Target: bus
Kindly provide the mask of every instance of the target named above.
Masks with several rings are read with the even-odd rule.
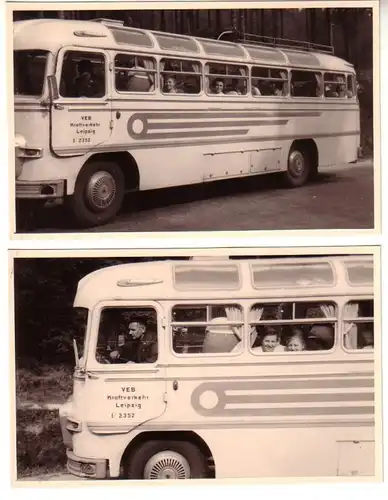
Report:
[[[224,479],[335,476],[375,476],[375,416],[373,255],[285,257],[234,260],[226,258],[158,261],[116,265],[93,272],[79,280],[74,303],[85,337],[74,344],[76,362],[72,394],[58,411],[67,457],[67,470],[75,476],[98,479],[113,478],[143,480],[220,478]]]
[[[302,186],[317,173],[318,167],[356,162],[360,144],[360,116],[354,65],[333,55],[333,49],[327,46],[276,39],[270,43],[247,33],[244,40],[236,42],[137,29],[112,20],[79,21],[48,19],[13,22],[16,201],[21,206],[54,201],[65,204],[79,225],[89,227],[106,223],[117,215],[125,197],[135,204],[137,192],[273,173],[280,173],[285,183],[292,187]]]

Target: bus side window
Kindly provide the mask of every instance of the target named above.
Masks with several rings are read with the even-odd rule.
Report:
[[[242,348],[242,335],[243,315],[242,308],[238,305],[233,304],[223,305],[178,305],[173,308],[172,313],[172,341],[173,351],[178,354],[203,354],[232,353],[239,352]],[[227,322],[233,322],[236,324],[231,325]]]
[[[95,98],[104,97],[106,92],[105,77],[106,72],[105,67],[106,67],[104,55],[90,52],[68,51],[64,55],[59,88],[60,95],[63,97],[78,97]]]
[[[163,94],[199,94],[202,88],[201,84],[202,76],[201,77],[202,71],[201,63],[197,61],[193,61],[174,59],[163,58],[160,63],[160,83]]]
[[[118,92],[152,92],[155,90],[156,74],[156,61],[152,58],[129,54],[117,54],[114,61],[115,69],[115,87]]]
[[[291,95],[294,97],[321,97],[322,93],[321,84],[321,76],[319,72],[296,70],[291,70]]]
[[[332,98],[343,98],[348,97],[347,88],[347,83],[345,79],[345,75],[337,73],[324,73],[324,93],[325,97]]]
[[[157,360],[158,354],[157,327],[157,320],[156,311],[151,308],[128,308],[122,307],[110,308],[103,309],[101,313],[99,330],[96,351],[95,355],[98,362],[104,364],[114,364],[153,363]]]
[[[343,338],[343,345],[346,350],[374,349],[374,313],[373,300],[360,300],[348,302],[345,306],[344,311]]]
[[[250,311],[250,346],[252,353],[276,353],[302,351],[325,351],[330,350],[334,347],[337,316],[337,308],[333,303],[315,302],[285,302],[287,303],[255,304]]]
[[[206,81],[206,94],[225,95],[247,95],[248,89],[248,68],[244,66],[240,66],[231,64],[207,63],[205,67]]]
[[[252,67],[251,73],[252,75],[252,96],[258,96],[262,95],[267,96],[286,96],[289,94],[288,75],[287,69],[281,69],[258,67]]]

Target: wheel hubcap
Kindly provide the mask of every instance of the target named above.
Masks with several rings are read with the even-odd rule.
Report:
[[[186,479],[190,478],[190,466],[187,460],[181,454],[171,451],[163,451],[152,456],[147,463],[144,470],[144,479],[154,480],[155,479]]]
[[[298,151],[293,151],[290,155],[288,168],[290,173],[293,177],[297,177],[302,176],[305,170],[305,163],[303,155]]]
[[[114,200],[116,193],[116,181],[110,173],[103,171],[99,171],[92,175],[86,188],[86,199],[91,209],[99,211],[108,208]]]

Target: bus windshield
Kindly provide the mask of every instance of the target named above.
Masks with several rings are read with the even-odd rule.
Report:
[[[48,53],[49,52],[41,50],[18,50],[14,52],[14,91],[15,95],[37,96],[37,97],[42,96],[47,63]]]

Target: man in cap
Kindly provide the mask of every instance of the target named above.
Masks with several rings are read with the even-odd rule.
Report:
[[[124,343],[109,354],[112,363],[152,363],[156,361],[158,354],[157,339],[157,335],[147,330],[145,320],[141,318],[132,318],[129,323],[128,327],[128,331],[125,335]]]
[[[334,331],[333,326],[325,324],[314,324],[311,329],[308,335],[308,341],[307,350],[329,350],[333,347],[334,343]]]

